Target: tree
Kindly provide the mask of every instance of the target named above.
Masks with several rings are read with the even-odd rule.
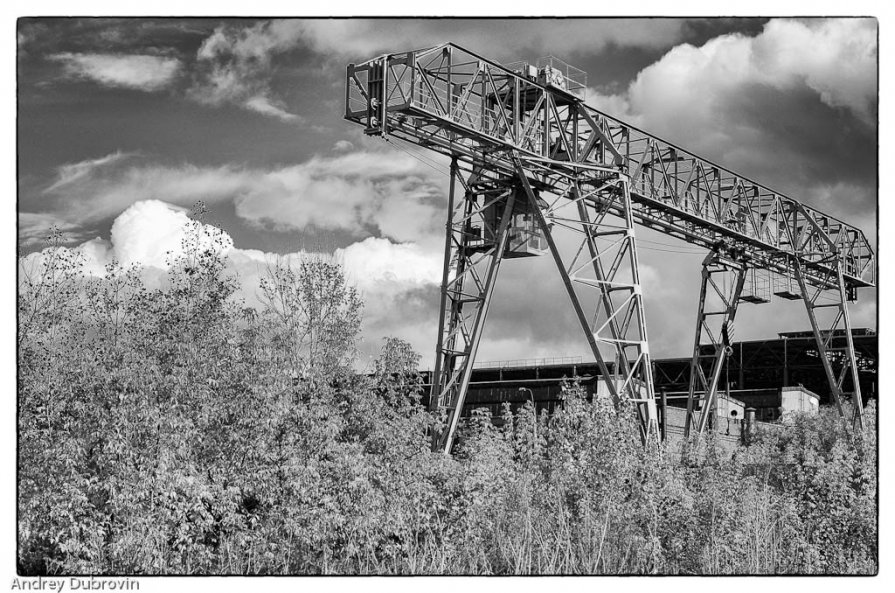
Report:
[[[260,281],[261,298],[272,344],[283,352],[286,360],[295,376],[305,377],[311,374],[329,376],[352,361],[362,315],[362,303],[356,289],[347,285],[341,267],[314,255],[299,259],[297,272],[286,259],[277,259]]]

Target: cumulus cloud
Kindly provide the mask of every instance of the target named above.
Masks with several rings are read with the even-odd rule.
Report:
[[[432,368],[437,327],[442,253],[435,246],[416,243],[397,243],[381,238],[368,238],[330,253],[299,252],[278,254],[237,247],[226,233],[219,235],[230,273],[237,275],[241,295],[248,306],[259,306],[258,281],[277,259],[293,266],[304,257],[319,257],[342,264],[349,282],[358,287],[365,302],[360,364],[379,350],[382,338],[392,335],[408,341],[423,355],[422,365]],[[479,360],[503,360],[578,355],[589,361],[591,355],[550,257],[505,260],[493,299],[479,356]],[[84,256],[86,272],[102,277],[105,265],[114,259],[126,264],[141,263],[144,277],[151,287],[163,282],[169,262],[182,252],[182,242],[188,220],[185,209],[159,201],[143,201],[133,205],[115,219],[109,239],[95,238],[73,248]],[[640,251],[648,324],[653,354],[660,356],[686,356],[691,345],[685,337],[692,336],[698,293],[701,256],[686,256],[650,249],[647,243]],[[803,329],[807,321],[803,305],[775,299],[771,305],[742,306],[736,326],[736,339],[764,338],[778,331]],[[874,326],[876,317],[875,294],[862,295],[862,305],[851,308],[854,326]],[[557,236],[557,243],[569,256],[575,245],[568,233]],[[33,266],[46,254],[37,251],[20,260],[20,265]],[[642,239],[662,238],[657,233],[644,232],[637,235]],[[595,293],[580,295],[590,307]],[[666,284],[669,278],[677,279],[673,290]]]
[[[371,237],[335,251],[335,257],[342,265],[348,278],[356,284],[361,290],[376,289],[384,285],[392,285],[418,287],[441,283],[442,255],[436,251],[427,250],[414,243],[393,243],[386,239]]]
[[[828,19],[830,20],[800,22],[783,20],[770,22],[753,47],[755,68],[769,85],[786,88],[803,83],[818,93],[822,101],[829,106],[849,109],[867,122],[874,122],[877,90],[877,23],[875,19]]]
[[[70,77],[91,80],[105,86],[135,89],[150,92],[164,89],[174,81],[182,65],[178,58],[152,55],[105,54],[99,53],[66,53],[53,54],[49,59],[62,63],[65,73]]]
[[[705,129],[730,120],[725,108],[737,93],[749,92],[753,86],[764,86],[789,92],[803,87],[811,89],[827,106],[847,109],[863,120],[871,122],[875,114],[877,49],[876,44],[876,21],[872,19],[826,19],[805,21],[771,20],[756,37],[733,34],[716,37],[698,48],[688,44],[676,46],[656,62],[641,71],[623,95],[603,95],[597,90],[589,95],[594,103],[614,112],[619,110],[639,118],[641,124],[658,127],[677,136],[692,137],[704,133]],[[700,125],[694,130],[692,125],[698,117]]]
[[[163,268],[167,267],[170,256],[181,254],[187,226],[190,220],[185,209],[156,200],[136,202],[115,219],[111,229],[111,243],[114,257],[123,265],[127,266],[135,264]],[[215,248],[227,253],[233,248],[232,239],[224,233],[220,238],[221,244]],[[202,238],[207,244],[202,247],[213,247],[208,235],[203,233]]]
[[[382,336],[393,335],[413,340],[420,347],[432,340],[435,325],[432,319],[435,310],[430,301],[437,298],[441,266],[440,257],[415,244],[392,242],[386,239],[370,238],[337,250],[333,254],[300,252],[277,254],[235,247],[229,234],[215,230],[213,235],[204,235],[202,240],[225,256],[229,271],[238,277],[241,295],[249,306],[257,306],[259,280],[276,260],[294,266],[305,257],[317,257],[341,263],[349,282],[358,287],[366,301],[363,351],[372,354],[378,350]],[[105,275],[105,266],[114,260],[126,266],[137,265],[150,286],[158,286],[173,259],[183,254],[183,243],[190,220],[184,208],[157,200],[134,203],[115,219],[109,239],[95,238],[71,248],[82,256],[86,273],[99,277]],[[32,253],[19,260],[19,265],[27,270],[39,265],[47,255],[45,251]],[[218,243],[212,243],[211,236],[217,237]]]
[[[102,277],[106,265],[114,260],[125,266],[138,265],[145,268],[158,269],[168,269],[171,259],[183,253],[183,245],[190,219],[185,208],[155,200],[148,200],[135,203],[123,212],[113,221],[109,240],[97,237],[71,248],[83,256],[87,272]],[[226,254],[233,249],[232,239],[225,233],[211,233],[209,226],[207,232],[200,235],[200,247],[209,247]],[[30,253],[26,258],[41,258],[43,252]],[[220,241],[216,244],[211,240],[211,236],[218,236]]]
[[[599,88],[590,89],[588,104],[806,202],[817,186],[869,188],[875,186],[876,103],[877,25],[874,19],[814,19],[810,20],[770,20],[754,38],[734,33],[713,38],[700,47],[684,44],[676,46],[652,64],[643,69],[623,92],[608,92]],[[856,206],[866,210],[874,207],[873,191],[866,201]],[[849,214],[841,206],[833,214]]]
[[[57,200],[63,218],[84,223],[96,222],[114,216],[131,204],[143,200],[158,199],[188,207],[198,200],[214,203],[234,203],[238,216],[253,224],[279,230],[296,230],[312,225],[322,229],[347,231],[356,235],[367,235],[377,232],[400,242],[426,238],[438,227],[447,178],[404,154],[357,151],[327,157],[316,157],[298,165],[268,169],[228,166],[214,167],[145,165],[141,166],[123,166],[123,157],[111,156],[70,166],[60,172],[59,179],[46,193]]]

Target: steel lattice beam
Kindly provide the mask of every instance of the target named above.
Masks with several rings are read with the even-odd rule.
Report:
[[[631,201],[627,180],[622,174],[606,182],[601,174],[598,181],[602,207],[595,212],[594,201],[587,200],[579,182],[588,182],[587,172],[582,172],[578,180],[548,208],[535,208],[537,203],[527,179],[526,167],[516,155],[517,171],[547,239],[550,249],[579,321],[601,369],[602,378],[616,406],[620,406],[623,400],[634,402],[637,407],[644,443],[659,437],[646,323],[639,273]],[[583,237],[574,258],[567,266],[553,239],[551,227],[573,219],[564,212],[572,207],[577,214],[578,227],[569,227]],[[589,321],[574,284],[581,286],[580,291],[597,291],[593,312]],[[598,344],[605,344],[615,357],[614,374],[607,369]],[[613,202],[624,212],[620,225],[605,219]],[[608,247],[597,246],[598,238],[609,239]],[[586,245],[587,255],[581,258]]]
[[[742,248],[754,266],[792,276],[797,261],[809,285],[819,285],[830,277],[829,254],[839,252],[847,287],[873,286],[875,269],[873,252],[862,231],[725,168],[585,105],[580,99],[558,89],[543,86],[454,44],[443,44],[429,49],[390,54],[347,68],[346,118],[365,126],[369,133],[396,136],[448,155],[510,175],[514,174],[513,153],[543,162],[544,183],[552,184],[564,176],[577,176],[574,162],[616,168],[629,177],[635,222],[710,249],[721,240]]]
[[[502,187],[492,184],[482,184],[474,173],[467,181],[461,177],[459,168],[454,160],[451,169],[451,192],[443,275],[439,335],[436,356],[436,364],[430,408],[447,410],[446,428],[433,435],[433,449],[449,452],[462,411],[475,359],[499,270],[506,248],[509,235],[509,225],[516,197],[512,187]],[[494,243],[488,246],[471,233],[472,221],[480,221],[482,229],[490,223],[485,216],[487,206],[497,203],[502,211]],[[463,200],[454,200],[455,180],[459,180],[465,188]],[[483,267],[485,272],[483,281],[480,271]]]
[[[606,181],[604,172],[598,172],[596,181],[585,173],[551,204],[541,201],[532,186],[535,166],[516,156],[516,176],[496,178],[481,170],[473,170],[465,180],[456,159],[452,163],[439,330],[436,361],[430,408],[447,412],[443,428],[433,435],[433,449],[449,453],[453,444],[497,276],[510,235],[507,224],[527,200],[526,211],[534,216],[562,279],[574,311],[599,366],[606,389],[618,408],[624,400],[633,402],[639,416],[643,442],[658,442],[658,429],[646,325],[638,267],[631,202],[627,179],[618,174]],[[570,262],[558,249],[551,230],[555,226],[567,227],[581,237],[580,247]],[[607,215],[615,202],[627,214],[620,222]],[[585,199],[588,193],[600,191],[603,207],[597,210],[594,202]],[[489,216],[493,209],[502,211],[497,229]],[[457,182],[464,186],[463,199],[457,200],[455,194]],[[608,354],[615,358],[611,365],[605,361]],[[587,191],[581,187],[598,186]],[[602,239],[610,245],[598,245]]]
[[[733,325],[746,277],[746,269],[718,251],[713,251],[705,259],[703,264],[696,334],[690,369],[690,379],[684,437],[689,437],[695,421],[698,435],[704,434],[716,402],[719,380],[726,360],[729,355]],[[706,342],[714,348],[704,355],[702,346]],[[710,370],[707,376],[704,368],[707,361]]]
[[[818,299],[825,290],[821,289],[810,290],[801,267],[796,266],[796,275],[802,299],[806,306],[821,361],[831,389],[831,393],[840,415],[844,418],[843,400],[845,395],[843,388],[845,379],[850,376],[854,390],[851,398],[854,408],[853,424],[857,424],[862,431],[864,427],[864,412],[851,324],[847,306],[848,296],[848,288],[842,272],[841,262],[836,262],[832,280],[836,285],[835,296],[831,302],[818,304]],[[826,308],[833,309],[833,320],[828,330],[823,330],[818,321],[817,310]],[[831,355],[838,350],[845,358],[840,374],[836,376],[832,367]],[[837,332],[844,332],[846,337],[846,347],[838,349],[831,347]]]
[[[834,329],[840,324],[850,329],[846,304],[859,288],[874,285],[875,256],[864,234],[856,228],[588,106],[571,92],[533,79],[448,42],[428,49],[384,55],[347,68],[346,119],[363,125],[368,135],[392,136],[452,157],[451,190],[433,404],[449,410],[447,430],[438,437],[438,448],[449,450],[463,401],[507,237],[506,220],[524,200],[538,220],[609,391],[617,404],[625,397],[637,401],[645,440],[652,434],[655,415],[650,361],[633,228],[636,223],[708,249],[736,255],[724,265],[739,271],[736,286],[742,291],[743,269],[764,270],[798,281],[822,353],[825,346],[809,290],[836,290],[841,298]],[[706,399],[704,410],[711,408],[726,350],[715,347],[710,374],[705,377],[698,352],[706,318],[705,295],[712,273],[704,277],[691,377],[689,422],[698,394]],[[506,208],[487,250],[471,245],[463,224],[482,215],[488,198]],[[550,226],[569,228],[583,235],[580,250],[568,268],[553,239]],[[856,377],[853,348],[849,339],[850,366],[838,378],[826,371],[838,399],[847,372]],[[598,292],[593,316],[589,319],[574,287]],[[740,295],[730,293],[721,312],[727,325],[732,322]],[[465,199],[454,201],[455,182],[464,184]],[[612,371],[604,360],[601,345],[615,360]],[[550,204],[540,203],[535,193],[553,196]],[[613,229],[605,219],[609,215],[623,221]],[[476,264],[487,267],[482,282]],[[700,432],[705,428],[707,413],[699,421]]]

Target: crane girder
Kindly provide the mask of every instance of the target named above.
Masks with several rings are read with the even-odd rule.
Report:
[[[430,406],[446,413],[444,428],[433,433],[433,450],[451,451],[500,264],[504,258],[551,253],[584,334],[600,368],[603,386],[618,408],[626,400],[636,405],[644,444],[657,438],[655,398],[634,228],[638,224],[708,249],[704,266],[688,401],[687,432],[700,411],[696,433],[703,432],[713,411],[730,333],[739,302],[768,302],[756,289],[756,269],[779,274],[774,295],[805,302],[819,350],[826,361],[829,338],[838,331],[852,332],[846,302],[856,298],[856,288],[875,285],[874,251],[861,230],[589,106],[583,100],[584,84],[552,68],[501,65],[448,42],[426,49],[384,55],[347,67],[346,119],[363,125],[368,136],[394,137],[450,157],[451,175],[436,363]],[[837,378],[825,361],[832,397],[844,417],[843,399],[850,395],[855,402],[855,423],[865,425],[852,341],[845,352],[849,361]],[[572,261],[560,253],[551,230],[555,226],[574,233],[579,246]],[[817,308],[837,306],[832,328],[825,332],[816,315]],[[834,304],[817,302],[819,294],[835,290]],[[706,337],[716,348],[709,356],[700,355]],[[530,238],[537,228],[550,249]],[[713,277],[736,280],[721,290]],[[851,393],[844,391],[848,375],[854,387]],[[748,291],[743,288],[746,278],[754,279]]]
[[[589,106],[573,93],[547,85],[448,42],[431,48],[386,55],[348,66],[345,117],[364,126],[369,134],[397,137],[458,159],[467,165],[484,167],[494,175],[514,175],[513,153],[530,163],[538,163],[535,182],[558,196],[566,192],[573,181],[599,183],[601,170],[620,172],[628,177],[635,222],[710,250],[721,243],[740,252],[751,267],[766,269],[793,278],[798,265],[808,285],[829,289],[836,288],[829,280],[841,261],[843,279],[849,289],[875,285],[875,253],[861,230]]]

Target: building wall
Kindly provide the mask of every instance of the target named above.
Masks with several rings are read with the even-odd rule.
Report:
[[[733,354],[728,358],[721,380],[721,388],[733,391],[745,390],[778,389],[782,386],[801,386],[819,396],[820,403],[832,404],[829,385],[819,356],[814,338],[809,332],[793,332],[778,339],[737,342],[733,344]],[[853,334],[861,391],[864,402],[877,396],[878,336],[869,329],[854,329]],[[689,383],[690,358],[654,359],[654,371],[656,391],[664,389],[670,393],[687,390]],[[837,335],[831,342],[832,349],[846,346],[846,337]],[[843,360],[836,358],[833,362],[834,374],[839,374]],[[844,391],[852,392],[854,387],[849,376],[843,386]]]
[[[808,390],[801,387],[785,387],[781,389],[781,411],[784,418],[787,414],[804,412],[811,413],[817,413],[819,406],[819,396]]]
[[[731,453],[742,443],[744,424],[742,417],[736,419],[728,417],[719,417],[716,421],[717,430],[715,434],[716,441],[724,451]],[[686,410],[682,408],[668,407],[666,411],[666,432],[667,446],[673,450],[677,449],[685,442],[684,433],[686,414]]]
[[[742,420],[745,415],[745,407],[743,402],[733,398],[729,398],[720,394],[719,395],[716,406],[718,419],[725,418],[729,419]]]

